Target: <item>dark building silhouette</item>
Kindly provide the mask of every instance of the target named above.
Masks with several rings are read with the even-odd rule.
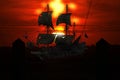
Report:
[[[109,65],[107,64],[109,64],[108,60],[108,56],[110,47],[110,45],[107,41],[102,38],[96,43],[96,56],[97,70],[97,80],[108,80],[109,76],[110,78],[109,73]]]
[[[12,74],[13,72],[12,77],[13,79],[11,80],[23,80],[25,73],[24,74],[24,69],[25,65],[24,67],[25,57],[25,43],[20,39],[18,39],[14,41],[12,45],[12,55],[13,53],[12,58]]]
[[[102,38],[96,43],[97,50],[98,49],[104,49],[104,50],[109,48],[110,45],[107,41]]]
[[[110,45],[107,41],[102,38],[96,43],[96,50],[97,54],[95,55],[97,55],[97,59],[101,61],[98,61],[103,63],[107,60],[109,49],[110,49]]]

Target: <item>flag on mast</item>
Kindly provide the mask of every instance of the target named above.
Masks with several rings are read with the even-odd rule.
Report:
[[[85,38],[88,38],[88,36],[85,32]]]

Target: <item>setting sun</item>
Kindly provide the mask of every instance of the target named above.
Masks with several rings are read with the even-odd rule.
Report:
[[[61,13],[64,11],[64,7],[65,5],[60,1],[62,0],[54,0],[50,2],[50,7],[52,8],[53,12],[53,17],[55,17],[55,18]]]
[[[65,35],[64,31],[64,27],[62,26],[58,26],[54,28],[56,29],[55,30],[52,34],[63,35]]]
[[[64,27],[62,26],[58,26],[54,28],[56,29],[54,30],[59,31],[64,31]]]

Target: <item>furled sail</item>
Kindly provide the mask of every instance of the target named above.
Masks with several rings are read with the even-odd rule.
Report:
[[[43,25],[48,27],[52,27],[50,28],[54,29],[52,22],[52,11],[48,11],[50,12],[42,12],[40,16],[38,18],[38,25]]]
[[[57,25],[62,24],[60,23],[64,23],[68,25],[71,25],[71,20],[70,19],[71,13],[65,13],[67,14],[62,14],[59,16],[58,17],[56,24]]]
[[[55,35],[53,34],[39,34],[37,38],[37,44],[50,44],[54,41]]]

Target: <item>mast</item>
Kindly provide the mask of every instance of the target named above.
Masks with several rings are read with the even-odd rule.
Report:
[[[49,26],[47,24],[47,34],[49,34]],[[47,11],[49,14],[49,4],[47,4]]]
[[[49,34],[49,26],[47,24],[47,34]],[[47,4],[47,11],[49,14],[49,4]],[[49,53],[48,46],[49,48],[49,44],[47,44],[47,50]]]
[[[66,13],[59,15],[56,22],[56,25],[58,25],[62,23],[65,23],[65,33],[67,36],[67,32],[68,28],[71,24],[71,20],[70,19],[71,13],[68,13],[68,5],[66,5]]]
[[[68,13],[68,4],[66,4],[66,13]]]
[[[51,39],[47,38],[47,41],[46,38],[47,37],[50,37],[49,32],[49,30],[50,26],[53,30],[54,28],[52,22],[52,11],[49,10],[49,4],[47,4],[46,7],[46,11],[41,13],[38,18],[38,25],[41,25],[46,26],[46,32],[45,36],[41,35],[38,35],[37,41],[38,45],[39,43],[42,44],[40,43],[47,44],[48,44],[50,40]],[[44,36],[41,38],[39,37]],[[43,37],[44,40],[42,40]],[[43,41],[40,41],[41,40]]]
[[[68,25],[66,24],[65,29],[65,33],[67,36]],[[68,4],[66,4],[66,15],[68,12]]]
[[[49,4],[47,4],[47,12],[49,12]]]

